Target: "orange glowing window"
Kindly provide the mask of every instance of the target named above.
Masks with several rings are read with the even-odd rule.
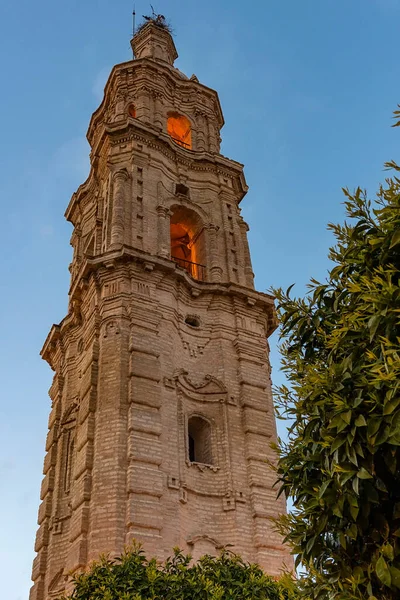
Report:
[[[206,281],[204,226],[200,218],[194,211],[181,206],[171,206],[172,213],[170,223],[171,259],[181,268],[187,271],[192,277],[201,281]]]
[[[136,118],[136,109],[134,105],[135,104],[130,104],[128,108],[128,113],[130,117],[135,118]]]
[[[191,125],[189,120],[184,116],[177,113],[172,113],[168,118],[167,125],[167,129],[168,133],[174,141],[185,148],[190,149],[192,148],[191,130]]]
[[[192,242],[188,228],[184,224],[178,223],[171,223],[170,229],[171,233],[171,254],[174,258],[192,262],[193,260],[193,251]]]

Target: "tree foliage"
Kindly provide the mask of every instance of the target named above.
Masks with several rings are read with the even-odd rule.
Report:
[[[147,560],[140,547],[135,546],[113,561],[105,556],[98,562],[93,564],[88,572],[76,575],[74,579],[75,588],[72,594],[60,600],[244,600],[248,599],[267,600],[295,600],[295,584],[289,575],[284,576],[278,581],[264,574],[257,565],[247,564],[234,554],[224,551],[219,558],[205,556],[193,565],[190,556],[183,555],[179,550],[175,550],[173,556],[160,565],[155,559]]]
[[[280,413],[292,419],[288,443],[280,442],[278,471],[280,490],[293,499],[294,510],[280,525],[300,564],[307,568],[306,591],[313,599],[346,599],[393,600],[400,597],[400,192],[399,167],[392,162],[385,165],[395,172],[379,190],[376,201],[371,203],[360,188],[353,194],[345,190],[348,221],[343,225],[329,225],[338,242],[330,251],[330,257],[335,264],[324,284],[312,279],[305,299],[292,298],[289,291],[275,290],[282,327],[282,362],[289,384],[278,389],[277,397]]]

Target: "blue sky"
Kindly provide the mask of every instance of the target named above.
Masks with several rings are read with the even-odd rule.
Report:
[[[218,90],[225,117],[222,153],[243,163],[250,190],[242,205],[244,216],[251,226],[250,242],[258,290],[295,283],[299,295],[310,277],[323,278],[328,266],[326,252],[332,240],[325,223],[343,221],[342,186],[368,188],[372,195],[385,176],[382,163],[389,159],[399,159],[399,131],[390,128],[392,113],[400,99],[398,22],[400,15],[400,0],[329,0],[229,1],[154,0],[155,8],[166,15],[173,25],[179,57],[176,65],[189,76],[194,72],[201,82]],[[0,197],[2,205],[1,304],[0,314],[2,382],[0,401],[0,561],[2,596],[5,600],[27,600],[28,594],[49,403],[47,392],[53,375],[38,353],[52,323],[60,321],[66,313],[69,273],[71,228],[62,216],[72,193],[88,174],[88,148],[85,135],[90,116],[100,102],[106,78],[113,64],[130,59],[131,1],[92,0],[59,2],[40,0],[36,2],[3,0],[0,6],[1,139],[0,146]],[[275,382],[280,380],[275,336],[272,344]],[[149,3],[135,2],[138,15],[149,12]]]

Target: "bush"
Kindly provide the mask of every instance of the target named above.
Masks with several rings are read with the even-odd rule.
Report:
[[[267,600],[295,600],[295,584],[290,575],[284,575],[278,580],[264,574],[257,565],[245,563],[241,558],[229,552],[225,551],[217,558],[206,555],[193,565],[190,556],[183,555],[179,550],[175,550],[173,556],[160,565],[155,559],[147,560],[139,546],[135,546],[113,561],[105,556],[92,565],[87,572],[79,574],[74,577],[75,588],[72,594],[59,600],[244,600],[248,599]]]

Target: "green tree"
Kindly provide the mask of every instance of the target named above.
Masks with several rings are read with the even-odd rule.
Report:
[[[280,492],[293,499],[293,513],[280,521],[280,526],[297,557],[297,564],[306,567],[305,589],[312,599],[347,599],[392,600],[400,598],[400,192],[399,166],[392,162],[385,165],[395,172],[379,190],[375,202],[369,201],[365,192],[358,188],[354,194],[344,190],[349,221],[342,225],[328,225],[338,241],[328,255],[335,264],[324,284],[312,279],[306,298],[292,298],[289,291],[275,290],[282,327],[282,364],[288,383],[277,390],[278,412],[292,420],[287,444],[280,441],[278,471]]]
[[[258,566],[245,563],[237,556],[225,551],[217,558],[205,556],[196,563],[191,565],[191,558],[176,550],[173,557],[160,565],[155,559],[147,560],[139,546],[135,546],[114,561],[103,556],[99,562],[93,564],[87,572],[76,575],[74,579],[75,588],[71,595],[60,600],[246,600],[295,600],[295,584],[289,575],[284,576],[278,581],[264,574]]]

